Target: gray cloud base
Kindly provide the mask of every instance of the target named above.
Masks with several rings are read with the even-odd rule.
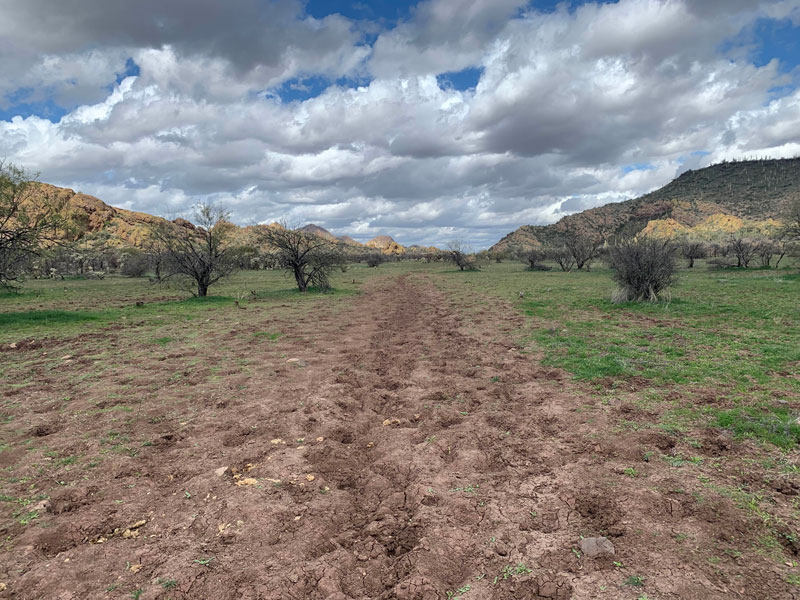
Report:
[[[800,0],[702,2],[671,0],[630,0],[541,14],[514,0],[435,0],[419,4],[410,20],[380,33],[372,46],[364,44],[363,32],[377,26],[334,16],[319,20],[306,16],[299,2],[242,0],[224,5],[211,0],[98,4],[89,0],[0,2],[5,22],[0,28],[1,103],[24,87],[31,100],[55,100],[70,110],[57,124],[37,117],[0,122],[0,153],[41,173],[44,180],[81,189],[119,206],[166,215],[180,214],[202,199],[228,203],[238,222],[309,221],[360,239],[388,233],[404,243],[440,244],[457,237],[484,248],[518,225],[551,222],[569,212],[638,195],[666,183],[684,168],[745,155],[793,156],[800,153],[800,94],[796,89],[797,72],[779,68],[778,60],[756,67],[743,47],[720,52],[726,41],[745,35],[758,18],[800,19]],[[283,102],[271,90],[296,77],[371,77],[367,86],[348,88],[333,86],[306,101]],[[440,89],[435,75],[468,67],[484,69],[476,89]],[[129,57],[140,66],[140,75],[114,83]]]

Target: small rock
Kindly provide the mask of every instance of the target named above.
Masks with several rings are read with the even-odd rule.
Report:
[[[228,470],[229,467],[225,466],[224,466],[214,470],[214,472],[216,476],[221,477],[225,475]]]
[[[10,345],[9,343],[9,348],[14,349],[18,348],[17,347],[17,343],[11,343]]]
[[[230,530],[226,530],[219,533],[220,541],[224,544],[230,544],[234,542],[236,538],[236,533]]]
[[[238,486],[254,486],[258,484],[258,480],[254,478],[245,478],[236,482],[237,487]]]
[[[290,364],[294,364],[298,366],[303,367],[307,366],[307,364],[304,360],[297,358],[291,358],[286,361],[286,362]]]
[[[580,540],[580,549],[582,554],[590,558],[595,558],[606,557],[615,555],[615,550],[611,541],[604,537],[598,537],[594,538],[584,538]]]

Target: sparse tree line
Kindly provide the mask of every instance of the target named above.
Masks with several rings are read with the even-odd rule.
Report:
[[[669,239],[669,248],[677,255],[686,260],[686,268],[694,268],[696,260],[708,258],[708,265],[713,268],[749,268],[755,266],[765,268],[778,268],[785,257],[800,254],[800,241],[785,229],[770,238],[742,234],[731,235],[725,243],[713,243],[689,239]],[[482,258],[495,261],[514,260],[521,262],[529,271],[549,271],[556,267],[565,272],[574,270],[590,270],[593,263],[599,260],[607,261],[613,248],[627,241],[627,239],[607,240],[572,234],[564,236],[564,244],[549,246],[533,246],[486,253]],[[553,263],[554,267],[545,263]]]
[[[177,281],[191,285],[196,296],[206,296],[211,286],[238,269],[281,269],[291,275],[299,291],[330,289],[330,275],[337,269],[345,270],[348,263],[361,262],[374,268],[387,261],[410,260],[425,262],[449,261],[461,271],[479,270],[480,260],[519,260],[531,271],[548,271],[557,266],[561,271],[590,270],[594,261],[602,260],[609,265],[620,288],[620,300],[655,300],[673,281],[677,257],[685,259],[687,268],[694,268],[697,259],[707,259],[710,267],[778,268],[785,257],[800,254],[800,199],[794,200],[784,218],[785,226],[772,237],[758,237],[744,232],[731,235],[725,243],[709,243],[693,239],[613,238],[602,224],[593,223],[593,234],[565,230],[551,246],[512,247],[502,252],[474,252],[463,242],[451,241],[445,251],[409,251],[402,255],[385,255],[376,249],[355,251],[334,240],[283,224],[260,228],[251,245],[235,245],[229,214],[224,208],[204,203],[197,208],[192,222],[181,219],[157,222],[151,226],[145,247],[137,249],[112,247],[109,235],[101,232],[74,242],[66,242],[69,225],[63,215],[64,203],[56,198],[42,197],[34,178],[23,169],[0,162],[0,287],[14,288],[23,276],[101,278],[108,272],[133,277],[149,275],[152,282],[160,283]]]
[[[35,177],[24,169],[0,162],[0,288],[15,289],[23,277],[46,278],[103,278],[106,274],[115,273],[131,277],[149,276],[153,283],[177,283],[188,286],[196,296],[206,296],[210,287],[236,270],[281,269],[291,274],[299,291],[304,292],[312,288],[324,291],[330,289],[330,276],[335,269],[345,270],[348,263],[362,262],[373,268],[387,261],[406,260],[432,262],[446,260],[443,252],[409,251],[402,255],[383,255],[379,249],[356,250],[309,232],[283,225],[259,228],[250,244],[237,244],[229,213],[222,207],[206,204],[198,206],[191,220],[157,221],[149,227],[146,241],[141,248],[119,248],[106,232],[87,235],[73,242],[69,221],[65,214],[66,199],[45,196]]]

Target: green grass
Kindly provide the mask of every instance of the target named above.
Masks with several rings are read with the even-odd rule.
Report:
[[[100,320],[105,314],[100,312],[78,311],[46,310],[28,310],[24,311],[7,313],[0,313],[0,327],[13,327],[22,328],[28,325],[42,325],[48,327],[58,327],[58,325]]]
[[[526,272],[520,264],[508,262],[484,267],[479,280],[474,277],[460,283],[512,301],[528,316],[530,325],[525,342],[532,343],[544,352],[544,363],[566,369],[578,379],[645,377],[655,384],[692,384],[712,382],[736,385],[769,384],[786,377],[782,370],[800,375],[800,327],[795,326],[800,320],[800,281],[777,271],[741,271],[720,273],[700,267],[680,272],[679,285],[673,288],[671,301],[666,303],[634,303],[612,304],[610,298],[614,288],[608,269],[596,268],[591,272]],[[518,292],[525,292],[525,300],[518,300]],[[800,389],[796,380],[791,386]]]
[[[797,398],[800,392],[800,280],[792,270],[709,271],[700,260],[694,269],[679,269],[679,283],[672,288],[667,302],[613,304],[610,300],[614,287],[608,268],[598,264],[591,272],[527,272],[520,263],[484,264],[482,272],[465,277],[456,273],[442,273],[442,285],[452,292],[466,297],[487,294],[514,304],[526,317],[525,326],[514,333],[519,345],[540,355],[543,364],[567,370],[577,380],[593,384],[600,394],[613,395],[615,389],[636,389],[641,402],[667,409],[661,427],[672,432],[684,431],[699,423],[731,429],[737,436],[765,440],[786,449],[800,442],[792,410],[774,408],[776,397]],[[676,397],[698,402],[681,403]],[[714,400],[717,409],[705,403]]]
[[[770,407],[765,409],[756,407],[744,407],[720,412],[717,416],[717,422],[720,427],[730,429],[739,437],[752,438],[768,441],[782,448],[789,449],[800,443],[800,414],[785,407]]]

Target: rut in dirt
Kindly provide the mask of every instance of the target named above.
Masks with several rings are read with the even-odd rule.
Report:
[[[502,575],[507,567],[530,564],[534,552],[539,564],[554,532],[533,534],[535,510],[541,491],[553,483],[553,470],[564,463],[567,446],[556,434],[562,427],[550,397],[529,368],[536,363],[497,335],[470,336],[461,331],[465,318],[427,281],[405,276],[382,284],[359,303],[357,321],[345,328],[344,350],[332,384],[325,394],[339,398],[323,415],[312,417],[333,425],[326,436],[332,443],[308,452],[308,466],[334,489],[330,504],[317,511],[294,540],[313,540],[304,551],[310,565],[294,575],[298,582],[287,591],[297,598],[440,598],[449,590],[480,587],[482,580]],[[570,585],[552,560],[549,569],[494,591],[493,597],[540,598],[570,598]]]

